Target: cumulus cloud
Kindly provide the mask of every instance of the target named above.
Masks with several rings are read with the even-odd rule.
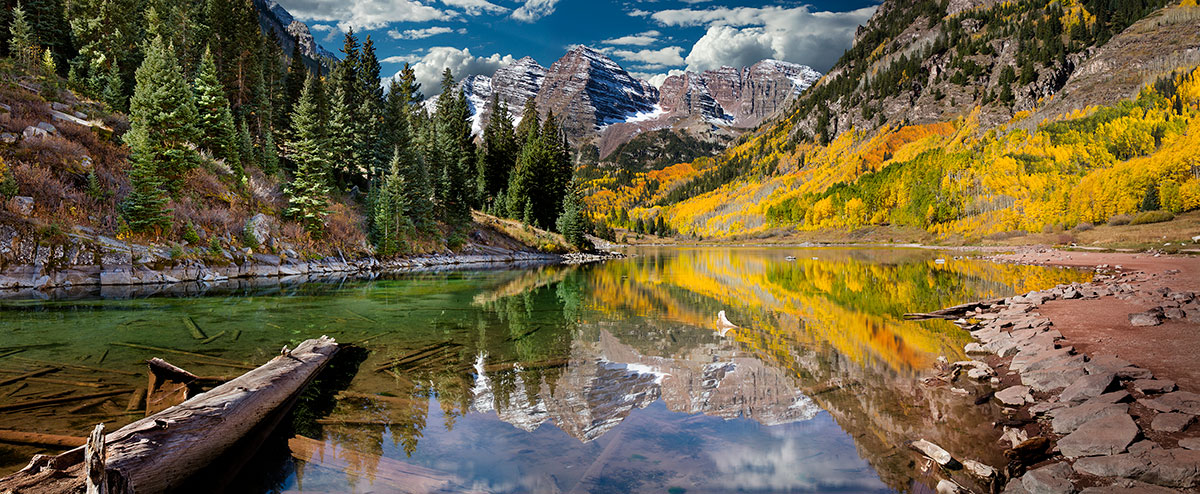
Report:
[[[657,50],[646,49],[634,51],[632,50],[618,49],[610,50],[610,54],[623,60],[637,62],[641,62],[641,68],[645,69],[654,70],[669,67],[683,65],[685,61],[682,55],[684,48],[677,46],[670,46]]]
[[[510,55],[493,54],[486,57],[473,56],[467,48],[461,49],[444,46],[430,48],[427,52],[418,59],[402,57],[389,57],[385,62],[392,58],[397,58],[396,62],[410,62],[415,73],[417,82],[421,83],[421,91],[427,98],[441,93],[442,72],[448,67],[457,81],[472,75],[491,75],[500,67],[511,63],[516,60]],[[398,71],[394,77],[400,76]]]
[[[422,3],[416,0],[350,0],[342,2],[330,2],[326,0],[290,0],[287,8],[296,18],[306,21],[331,22],[337,23],[339,29],[345,31],[350,28],[358,30],[368,30],[382,28],[393,22],[422,22],[447,20],[460,16],[456,11],[439,9]]]
[[[448,6],[462,9],[468,15],[476,16],[483,13],[500,14],[508,13],[510,9],[492,3],[485,0],[440,0],[443,4]]]
[[[432,27],[417,29],[410,29],[402,31],[395,29],[389,30],[387,34],[394,39],[405,39],[409,40],[424,39],[437,35],[450,33],[456,31],[448,27],[440,26],[432,26]],[[459,29],[460,34],[465,30]]]
[[[656,30],[650,30],[634,35],[629,35],[605,40],[600,43],[612,45],[639,46],[647,46],[657,42],[661,33]]]
[[[524,4],[513,12],[511,17],[519,21],[526,22],[533,22],[541,18],[549,15],[553,13],[559,0],[525,0]]]
[[[707,9],[677,9],[655,12],[649,16],[661,25],[683,27],[708,26],[705,34],[695,44],[686,59],[688,70],[699,71],[716,68],[723,65],[740,66],[750,65],[764,58],[773,58],[808,65],[822,71],[828,70],[847,47],[851,45],[854,33],[858,26],[866,22],[875,11],[875,6],[844,12],[813,12],[806,6],[791,8],[769,6],[765,7],[722,7]]]

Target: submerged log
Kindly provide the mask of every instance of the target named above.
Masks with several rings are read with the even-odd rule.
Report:
[[[371,479],[372,483],[391,492],[416,493],[444,491],[453,484],[458,483],[455,477],[447,473],[411,464],[385,457],[346,449],[302,436],[295,436],[287,442],[293,458],[306,463],[312,463],[349,474],[357,474]]]
[[[146,405],[146,412],[148,416],[184,402],[188,397],[189,385],[199,379],[194,374],[173,365],[160,358],[153,358],[147,362],[148,368],[148,379]]]
[[[300,392],[328,363],[339,347],[329,337],[304,341],[296,348],[237,378],[161,412],[134,422],[106,436],[106,470],[108,491],[113,494],[164,492],[181,488],[184,481],[220,456]],[[29,493],[80,491],[84,488],[83,448],[77,448],[57,456],[38,456],[22,471],[0,480],[0,493],[10,489],[18,492]]]
[[[85,444],[87,438],[52,434],[47,434],[3,429],[5,430],[0,430],[0,442],[8,443],[58,447],[69,448],[77,447]]]

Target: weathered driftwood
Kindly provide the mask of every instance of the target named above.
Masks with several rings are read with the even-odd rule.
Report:
[[[86,442],[85,438],[79,437],[60,435],[18,431],[17,430],[0,430],[0,442],[9,443],[60,447],[69,448],[81,446]]]
[[[108,494],[107,471],[105,467],[107,452],[103,424],[97,424],[85,444],[84,455],[84,461],[86,494]]]
[[[328,363],[339,347],[331,338],[324,337],[304,342],[295,349],[235,379],[161,412],[134,422],[106,436],[107,452],[106,470],[108,491],[112,494],[163,492],[177,488],[192,475],[219,457],[295,396]],[[10,489],[21,493],[76,492],[84,487],[83,447],[55,456],[38,456],[22,471],[0,480],[0,492]]]
[[[146,412],[148,416],[184,402],[188,397],[189,385],[199,379],[195,375],[159,358],[153,358],[147,362],[148,370],[148,379],[146,405]]]
[[[21,402],[4,405],[0,405],[0,411],[9,411],[53,405],[109,396],[113,396],[128,393],[132,391],[131,389],[119,389],[77,396],[67,396],[63,397]]]

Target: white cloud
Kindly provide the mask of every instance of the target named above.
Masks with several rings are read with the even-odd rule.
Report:
[[[634,35],[630,35],[609,39],[602,41],[603,44],[616,45],[641,46],[647,46],[653,44],[658,41],[658,37],[662,34],[656,30],[650,30]]]
[[[415,63],[421,60],[421,56],[411,55],[397,56],[389,56],[379,61],[382,63],[393,63],[397,64],[404,63]]]
[[[533,22],[541,18],[549,15],[553,13],[559,0],[525,0],[524,4],[513,12],[511,17],[519,21],[526,22]]]
[[[655,87],[660,89],[665,80],[665,79],[671,76],[681,74],[685,71],[678,69],[673,69],[665,73],[629,72],[634,77],[640,79],[645,80]]]
[[[416,29],[411,29],[402,31],[395,29],[389,30],[387,34],[394,39],[403,39],[412,40],[428,38],[436,35],[454,32],[452,28],[441,26],[433,26],[428,28]]]
[[[822,71],[828,70],[841,54],[852,42],[854,33],[858,26],[866,22],[875,11],[875,6],[846,12],[812,12],[805,6],[790,8],[769,6],[759,8],[751,7],[663,10],[649,16],[663,26],[708,26],[706,34],[697,41],[687,57],[688,70],[700,71],[719,67],[723,65],[740,66],[750,65],[764,58],[773,58],[808,65]]]
[[[642,64],[642,68],[651,70],[683,65],[685,61],[682,55],[684,48],[677,46],[670,46],[657,50],[645,49],[636,51],[621,49],[610,50],[610,54],[624,60],[638,62]]]
[[[331,2],[324,0],[289,0],[286,8],[298,19],[306,21],[331,22],[337,23],[339,29],[345,31],[352,27],[357,30],[368,30],[382,28],[393,22],[425,22],[451,19],[460,16],[456,11],[444,10],[429,6],[417,0],[348,0],[341,2]]]
[[[476,16],[484,13],[501,14],[508,13],[510,9],[492,3],[485,0],[439,0],[445,5],[463,9],[466,14]]]
[[[413,64],[416,79],[421,85],[421,91],[427,97],[441,93],[440,86],[443,72],[446,68],[450,69],[457,81],[472,75],[492,75],[499,67],[515,62],[514,58],[510,55],[493,54],[487,57],[479,57],[472,55],[468,48],[460,49],[445,46],[431,47],[426,53],[418,59],[414,56],[394,58],[404,58],[398,62],[408,61]]]

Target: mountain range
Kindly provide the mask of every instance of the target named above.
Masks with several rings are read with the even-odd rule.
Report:
[[[776,115],[799,94],[820,79],[821,74],[806,66],[775,60],[764,60],[749,67],[725,67],[700,73],[688,72],[670,76],[658,87],[634,77],[604,53],[586,46],[576,46],[546,69],[528,56],[500,68],[493,75],[471,75],[457,84],[467,96],[475,132],[481,132],[490,119],[493,93],[506,104],[517,120],[526,101],[532,97],[543,117],[551,111],[559,118],[570,140],[579,148],[596,147],[599,156],[607,156],[621,145],[646,132],[667,129],[707,141],[726,141]],[[427,102],[428,107],[434,107],[435,98]]]

